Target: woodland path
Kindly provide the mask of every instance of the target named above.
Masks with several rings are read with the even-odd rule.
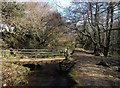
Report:
[[[117,70],[117,66],[120,66],[120,57],[110,57],[96,56],[92,55],[90,51],[85,51],[81,49],[76,49],[72,57],[73,58],[75,59],[77,63],[76,62],[75,69],[77,75],[78,73],[77,77],[77,81],[79,81],[81,87],[82,86],[108,86],[110,88],[114,88],[116,86],[118,88],[120,88],[120,72],[115,71]],[[110,68],[97,65],[95,64],[98,64],[102,59],[110,65]]]

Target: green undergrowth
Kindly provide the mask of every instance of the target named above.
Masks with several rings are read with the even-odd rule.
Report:
[[[2,69],[2,74],[3,72],[2,76],[3,80],[2,78],[2,86],[19,86],[26,85],[28,83],[26,79],[26,77],[28,74],[30,70],[31,69],[21,66],[23,65],[19,65],[8,63],[3,63],[2,66],[3,64]]]

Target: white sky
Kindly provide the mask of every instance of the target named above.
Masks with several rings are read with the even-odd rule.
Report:
[[[63,13],[64,9],[65,8],[70,6],[72,1],[73,0],[46,0],[51,3],[52,6],[58,10],[58,12]]]
[[[69,3],[73,0],[53,0],[56,1],[58,5],[63,7],[67,7],[71,5],[71,3]]]

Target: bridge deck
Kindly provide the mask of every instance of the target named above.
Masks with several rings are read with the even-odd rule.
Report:
[[[43,58],[45,59],[41,58],[43,59],[40,58],[38,59],[19,59],[18,61],[18,59],[4,60],[2,61],[5,62],[19,64],[37,64],[35,65],[40,64],[55,63],[53,62],[57,63],[62,61],[66,58]]]

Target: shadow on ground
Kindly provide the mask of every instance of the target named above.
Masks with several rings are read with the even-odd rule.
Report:
[[[77,62],[74,68],[75,68],[76,74],[76,79],[80,84],[80,86],[103,86],[111,88],[117,88],[115,87],[119,88],[120,86],[120,72],[117,71],[117,70],[120,65],[120,61],[119,57],[115,56],[117,57],[111,57],[97,56],[89,55],[88,53],[84,52],[81,53],[81,50],[75,50],[77,51],[73,54],[72,59],[73,57],[76,61]],[[107,64],[108,62],[109,67],[102,66],[100,65],[96,65],[102,60],[104,60]]]

